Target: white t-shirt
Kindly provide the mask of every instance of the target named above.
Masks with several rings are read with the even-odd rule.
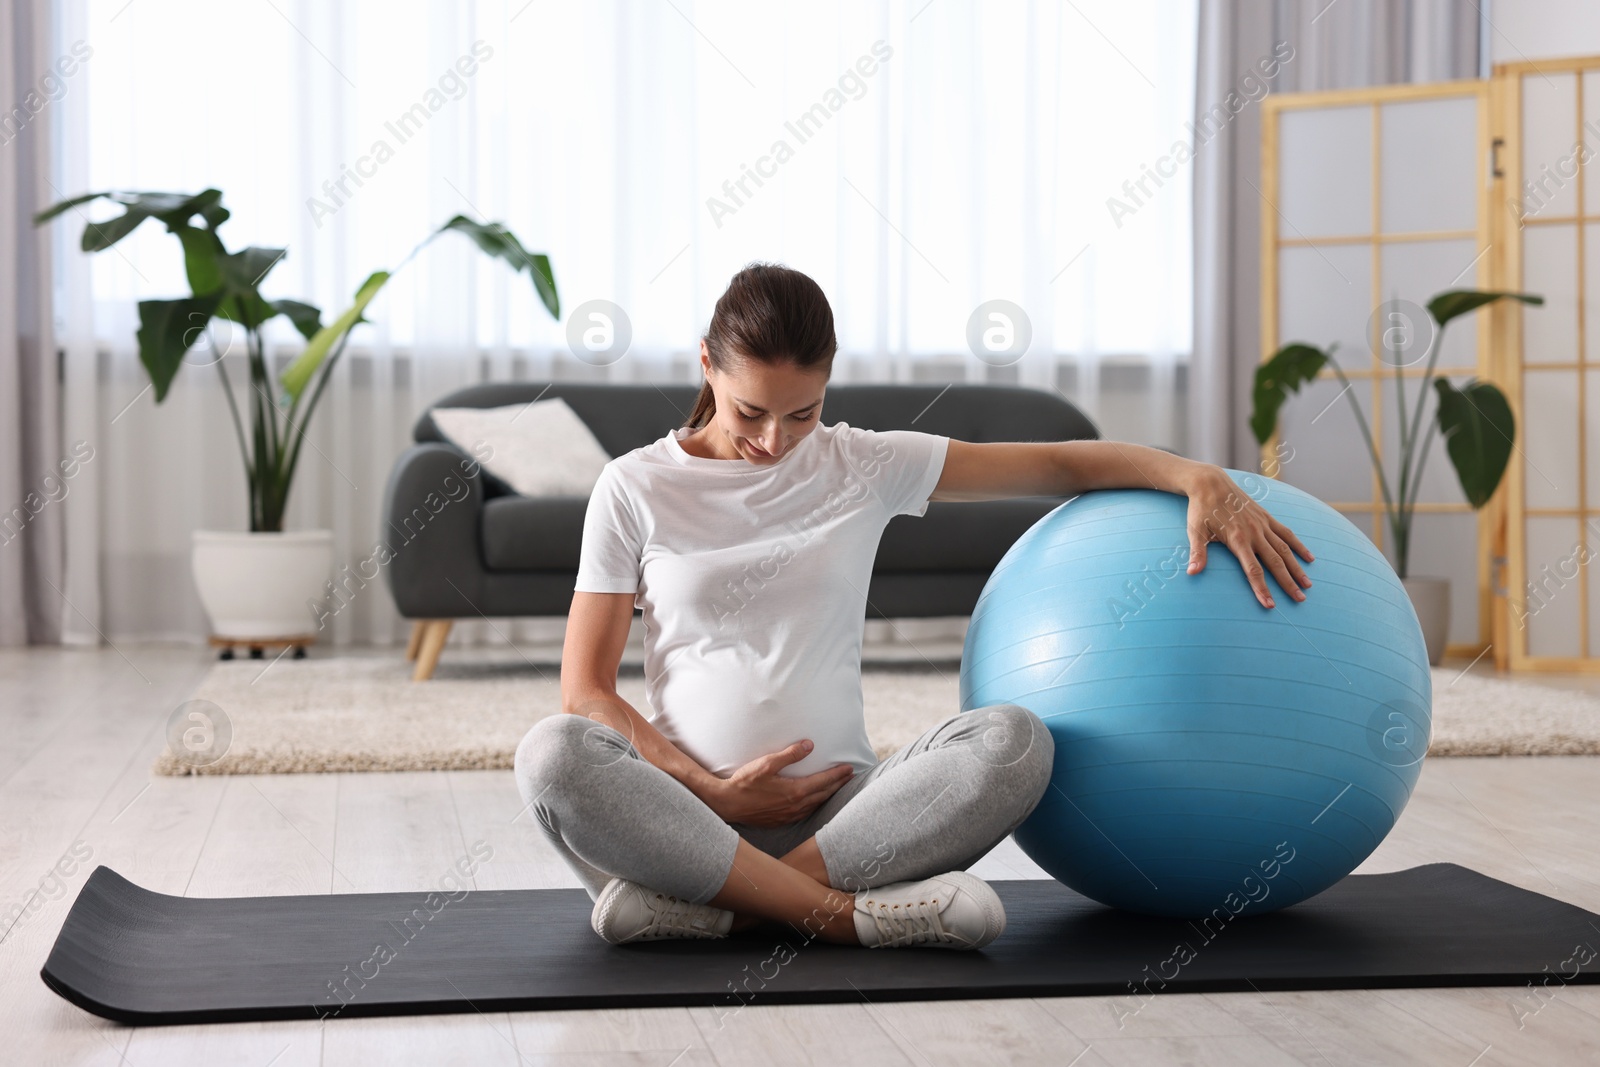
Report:
[[[923,515],[943,469],[949,438],[910,430],[870,431],[839,423],[818,426],[773,465],[692,456],[679,442],[693,431],[683,427],[607,463],[588,502],[575,592],[633,593],[644,622],[646,692],[658,731],[702,765],[724,778],[751,760],[809,737],[813,751],[780,773],[795,778],[847,761],[863,772],[878,762],[866,734],[860,672],[867,590],[882,531],[895,514]]]

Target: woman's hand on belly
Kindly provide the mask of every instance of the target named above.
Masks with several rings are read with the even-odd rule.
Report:
[[[810,742],[801,741],[776,752],[761,756],[741,767],[726,779],[718,779],[703,799],[724,822],[761,826],[785,825],[806,818],[854,775],[853,767],[845,762],[804,777],[781,777],[780,770],[805,758],[811,751]]]

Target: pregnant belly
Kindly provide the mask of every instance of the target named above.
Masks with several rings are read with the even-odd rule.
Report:
[[[805,738],[815,746],[806,757],[778,772],[785,777],[802,777],[841,762],[874,762],[865,732],[858,679],[852,678],[843,686],[837,678],[796,679],[774,692],[767,678],[762,688],[751,688],[728,670],[704,673],[675,670],[658,691],[654,724],[669,740],[715,774],[726,777],[754,759],[781,750]]]

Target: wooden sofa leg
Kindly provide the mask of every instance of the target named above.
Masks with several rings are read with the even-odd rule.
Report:
[[[429,625],[429,620],[415,620],[412,627],[406,651],[406,661],[416,661],[422,643],[423,637]]]
[[[434,672],[444,645],[452,628],[453,620],[429,620],[422,637],[413,678],[414,681],[422,681],[430,679]]]

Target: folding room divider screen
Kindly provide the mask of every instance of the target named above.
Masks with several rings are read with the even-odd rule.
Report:
[[[1504,140],[1504,175],[1495,179],[1498,229],[1496,275],[1508,284],[1544,294],[1544,308],[1496,315],[1496,379],[1506,391],[1520,422],[1519,452],[1514,452],[1507,487],[1507,588],[1501,624],[1513,668],[1600,671],[1600,453],[1600,344],[1600,152],[1600,56],[1570,60],[1509,64],[1495,68],[1495,122]],[[1585,315],[1592,299],[1596,316]]]
[[[1501,386],[1518,421],[1508,477],[1489,504],[1474,514],[1437,439],[1419,481],[1408,573],[1447,577],[1452,585],[1451,654],[1491,654],[1498,667],[1525,670],[1600,670],[1600,461],[1588,419],[1600,409],[1600,341],[1586,331],[1585,304],[1600,299],[1600,262],[1590,279],[1585,262],[1600,246],[1600,57],[1499,66],[1491,79],[1267,97],[1263,102],[1262,359],[1292,340],[1329,346],[1363,407],[1390,485],[1396,480],[1399,449],[1395,363],[1407,388],[1407,411],[1418,401],[1429,320],[1421,309],[1432,294],[1450,288],[1519,289],[1544,295],[1541,309],[1503,302],[1451,322],[1436,370],[1457,384],[1474,375]],[[1393,557],[1380,486],[1339,380],[1326,369],[1284,407],[1278,433],[1263,449],[1263,469],[1323,498],[1364,528]],[[1432,393],[1422,398],[1424,425],[1433,419]],[[1385,354],[1385,340],[1407,346],[1398,358]]]

